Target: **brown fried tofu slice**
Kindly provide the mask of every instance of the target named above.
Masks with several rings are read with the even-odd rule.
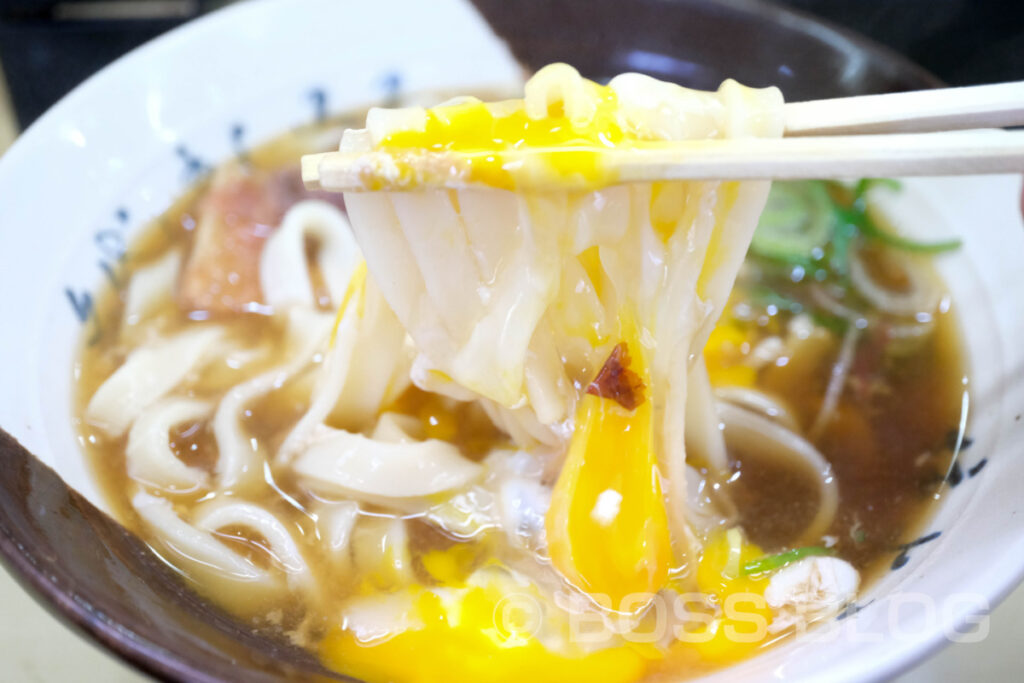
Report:
[[[297,167],[277,170],[248,170],[237,164],[228,164],[215,173],[208,191],[198,203],[193,246],[180,280],[177,295],[179,306],[186,311],[204,311],[214,314],[258,311],[263,301],[259,278],[260,253],[267,239],[280,223],[285,212],[296,202],[314,196],[340,204],[341,195],[328,196],[305,192]]]

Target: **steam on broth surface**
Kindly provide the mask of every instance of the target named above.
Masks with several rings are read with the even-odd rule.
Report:
[[[871,208],[872,193],[894,191],[886,183],[775,183],[746,260],[742,260],[769,187],[764,183],[660,183],[605,187],[596,147],[699,137],[777,135],[778,94],[726,83],[718,93],[698,93],[630,74],[598,87],[558,64],[531,79],[524,100],[488,105],[466,98],[438,108],[370,112],[367,130],[347,133],[342,147],[352,150],[558,144],[585,147],[575,166],[527,169],[528,173],[583,174],[595,190],[527,195],[496,189],[334,196],[301,188],[297,157],[335,144],[341,129],[360,126],[360,116],[332,128],[294,132],[216,170],[140,236],[124,260],[121,290],[107,286],[97,301],[98,334],[84,340],[77,366],[76,424],[115,514],[207,596],[254,625],[316,650],[331,668],[370,680],[652,680],[698,674],[734,662],[810,623],[833,618],[912,538],[940,492],[952,452],[947,433],[959,423],[963,375],[953,314],[930,260],[953,244],[921,244],[898,237]],[[471,169],[497,188],[516,184],[498,164]],[[765,627],[746,639],[724,635],[754,614]],[[753,600],[745,616],[724,609],[730,595]]]

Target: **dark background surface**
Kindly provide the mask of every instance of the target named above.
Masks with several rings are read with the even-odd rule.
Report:
[[[25,127],[79,82],[126,51],[193,17],[227,3],[223,0],[165,0],[161,3],[117,1],[104,4],[125,7],[121,13],[144,14],[134,18],[82,18],[93,4],[76,0],[0,0],[0,56],[19,123]],[[775,0],[779,3],[813,14],[869,36],[916,61],[953,86],[1024,79],[1024,0]]]

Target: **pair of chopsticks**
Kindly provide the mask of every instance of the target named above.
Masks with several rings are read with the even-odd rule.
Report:
[[[1024,81],[1010,83],[809,101],[784,105],[785,138],[773,139],[707,140],[673,142],[647,148],[602,150],[602,158],[618,182],[699,179],[757,179],[846,178],[872,176],[957,175],[1024,172],[1024,131],[1002,131],[996,127],[1024,125]],[[451,170],[485,153],[406,151],[399,157],[384,150],[358,154],[329,153],[303,156],[302,177],[308,187],[334,191],[393,190],[434,187],[466,188],[466,179]],[[503,151],[502,158],[512,166],[542,152],[547,158],[574,150],[543,148]],[[396,161],[413,173],[395,174]]]

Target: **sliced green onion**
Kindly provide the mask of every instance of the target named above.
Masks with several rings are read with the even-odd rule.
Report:
[[[861,187],[867,181],[882,182],[884,179],[864,179],[858,183],[852,209],[838,204],[833,204],[833,211],[839,222],[855,226],[861,235],[891,248],[914,253],[940,253],[957,249],[963,244],[959,238],[935,242],[923,242],[904,237],[881,228],[870,216],[864,203],[864,194],[869,186]],[[894,181],[887,181],[895,184],[895,189],[899,189],[899,184]]]
[[[837,335],[843,335],[847,331],[850,324],[849,320],[827,313],[819,311],[811,311],[811,317],[814,323],[818,326],[828,330]]]
[[[805,265],[813,260],[815,252],[824,248],[832,236],[834,219],[831,209],[831,202],[825,184],[819,181],[778,182],[773,185],[750,247],[756,255],[790,264]]]
[[[888,178],[861,178],[854,187],[854,191],[855,201],[863,198],[872,187],[880,186],[885,187],[893,191],[899,191],[902,187],[900,182],[894,179]]]
[[[857,225],[846,218],[844,211],[836,207],[836,213],[840,219],[839,224],[834,231],[830,247],[830,253],[828,264],[832,272],[844,279],[848,276],[851,247],[858,233]]]
[[[863,219],[858,225],[860,232],[866,237],[892,248],[913,253],[940,253],[958,249],[963,244],[959,238],[934,242],[923,242],[904,237],[882,229],[864,212]]]
[[[792,298],[778,292],[767,285],[759,284],[752,289],[750,293],[751,300],[760,307],[766,309],[770,306],[774,306],[779,310],[783,310],[795,314],[801,313],[805,308],[803,304]]]
[[[766,556],[743,564],[739,573],[743,576],[754,574],[759,574],[776,570],[806,557],[819,556],[829,556],[834,554],[833,550],[820,546],[808,546],[790,550],[776,555]]]

